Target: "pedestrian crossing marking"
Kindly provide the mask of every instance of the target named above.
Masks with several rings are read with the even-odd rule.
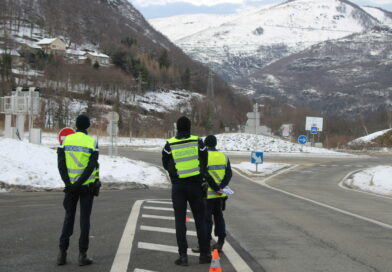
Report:
[[[149,200],[151,201],[146,201],[146,203],[159,204],[165,204],[172,205],[172,202],[163,201]]]
[[[140,228],[140,230],[149,231],[159,232],[166,233],[175,234],[175,229],[159,227],[149,226],[141,225]],[[189,231],[189,230],[185,233],[188,235],[193,236],[197,236],[197,233],[194,231]]]
[[[149,206],[143,206],[144,209],[156,210],[167,211],[174,211],[174,209],[172,208],[161,207]],[[189,212],[191,211],[187,209],[187,212]]]
[[[178,254],[178,247],[176,246],[171,246],[159,244],[150,243],[142,242],[138,242],[138,248],[148,250],[159,251],[173,253]],[[188,250],[187,255],[194,256],[199,256],[199,253],[195,253],[191,251],[189,251]]]
[[[168,216],[151,215],[147,214],[142,214],[142,218],[157,219],[166,220],[170,220],[174,221],[175,219],[174,217]],[[194,219],[191,219],[190,217],[189,222],[194,222]]]

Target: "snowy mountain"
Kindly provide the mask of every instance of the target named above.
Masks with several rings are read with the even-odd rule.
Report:
[[[362,8],[371,15],[377,19],[381,23],[385,25],[392,26],[392,12],[376,7],[373,7],[367,6]]]
[[[159,31],[166,35],[192,57],[204,63],[210,63],[216,72],[222,75],[229,81],[251,74],[257,70],[270,63],[284,57],[300,51],[310,46],[326,40],[341,38],[354,33],[365,31],[379,24],[378,20],[356,5],[346,0],[290,0],[277,5],[261,7],[246,11],[235,16],[218,16],[214,18],[210,17],[193,15],[187,20],[184,16],[164,18],[150,21]],[[185,32],[191,35],[185,36]]]
[[[247,90],[252,90],[256,98],[268,97],[284,99],[291,104],[298,106],[305,106],[323,114],[332,115],[354,117],[364,113],[392,108],[392,79],[390,75],[392,68],[392,30],[381,27],[376,27],[371,31],[356,34],[340,39],[327,41],[313,46],[301,52],[284,58],[262,69],[248,78],[240,80],[236,84]]]

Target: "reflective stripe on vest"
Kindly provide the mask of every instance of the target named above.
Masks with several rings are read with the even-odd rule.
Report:
[[[207,166],[208,172],[218,186],[221,183],[224,178],[226,171],[227,163],[227,159],[225,155],[221,152],[219,151],[208,151],[208,162]],[[225,197],[228,195],[224,194],[220,195],[215,194],[215,191],[210,187],[209,186],[207,193],[207,199],[211,199],[216,198]]]
[[[83,173],[89,162],[92,153],[96,150],[95,139],[81,132],[78,132],[67,136],[64,141],[62,146],[65,152],[66,164],[71,184],[77,182],[80,177]],[[87,185],[91,183],[94,183],[97,176],[97,170],[94,170],[90,177],[82,185]]]
[[[178,139],[174,137],[168,140],[171,150],[171,152],[179,178],[185,178],[198,175],[200,174],[199,148],[198,141],[200,139],[196,136],[190,136],[189,138],[183,139]]]

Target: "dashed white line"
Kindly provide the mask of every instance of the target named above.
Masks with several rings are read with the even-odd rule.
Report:
[[[176,234],[175,229],[159,227],[149,226],[141,225],[140,228],[141,230],[148,231],[158,232],[167,233]],[[193,236],[197,236],[196,232],[194,231],[189,231],[189,230],[185,233],[188,235]]]
[[[134,268],[134,272],[156,272],[154,271],[148,270],[136,268],[135,270]]]
[[[156,215],[142,214],[142,218],[156,219],[165,220],[170,220],[174,221],[175,219],[174,217],[168,216],[160,216]],[[189,218],[189,222],[194,222],[194,219]]]
[[[174,211],[174,209],[172,208],[159,207],[151,206],[145,206],[142,208],[152,210],[171,211]],[[190,212],[190,210],[187,210],[187,212]]]
[[[146,201],[147,203],[158,204],[165,204],[172,205],[172,202],[166,201],[148,200],[150,201]]]
[[[178,254],[178,247],[176,246],[171,246],[159,244],[150,243],[142,242],[138,242],[138,248],[147,250],[160,251],[165,252],[174,253]],[[199,253],[193,253],[193,252],[189,250],[187,253],[188,255],[193,256],[199,256]]]

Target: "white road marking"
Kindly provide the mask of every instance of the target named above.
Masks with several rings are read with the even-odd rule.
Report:
[[[179,254],[178,253],[178,247],[176,246],[171,246],[159,244],[149,243],[142,242],[138,242],[138,248],[143,249],[149,250],[160,251]],[[199,256],[199,253],[194,253],[190,250],[188,250],[187,254],[191,256]]]
[[[156,272],[154,271],[148,270],[136,268],[135,270],[134,268],[134,272]]]
[[[280,175],[293,169],[298,166],[293,166],[276,174],[269,177],[261,181],[258,181],[252,180],[247,177],[241,173],[234,169],[237,173],[248,180],[258,184],[267,188],[287,195],[306,201],[317,205],[343,214],[348,215],[361,220],[369,222],[388,229],[392,229],[392,225],[387,224],[380,221],[376,220],[347,211],[316,201],[296,194],[285,191],[269,185],[266,182],[271,179],[272,179],[276,176]]]
[[[110,271],[113,272],[127,272],[128,266],[131,254],[132,244],[134,239],[138,218],[140,212],[140,208],[144,200],[136,200],[132,208],[131,212],[124,230],[115,258]]]
[[[174,217],[168,216],[160,216],[156,215],[142,214],[142,218],[158,219],[163,220],[170,220],[174,221],[175,219]],[[194,219],[189,218],[189,222],[194,222]]]
[[[148,202],[146,203],[161,204],[167,204],[172,205],[172,202],[166,201],[160,201],[154,200],[145,201]]]
[[[174,211],[174,209],[172,208],[159,207],[151,206],[143,206],[144,209],[154,210],[169,211]],[[187,209],[187,212],[189,212],[191,211]]]
[[[167,228],[158,227],[150,226],[141,225],[140,228],[141,230],[148,231],[160,232],[164,233],[168,233],[175,234],[175,229]],[[197,236],[197,235],[195,231],[191,231],[187,230],[186,234],[192,236]]]

